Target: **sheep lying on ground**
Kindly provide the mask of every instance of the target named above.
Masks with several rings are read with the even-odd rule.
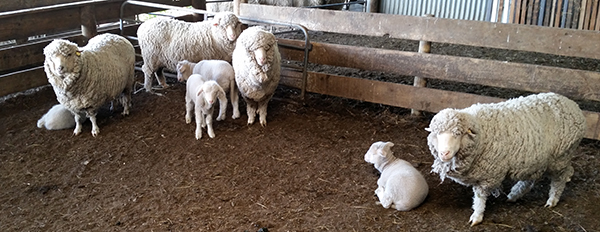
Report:
[[[60,104],[56,104],[45,114],[37,121],[37,127],[40,128],[44,128],[44,127],[48,130],[59,130],[71,128],[75,127],[75,122],[74,115],[70,111]]]
[[[76,124],[74,134],[78,135],[81,131],[82,118],[84,114],[92,123],[92,136],[97,136],[100,132],[96,122],[96,115],[99,108],[106,103],[113,100],[120,95],[120,101],[124,108],[122,115],[129,114],[131,103],[131,96],[134,80],[134,72],[135,52],[131,43],[126,39],[120,36],[112,34],[101,34],[92,38],[85,47],[79,47],[74,43],[57,38],[44,48],[45,61],[44,69],[60,104],[73,113]]]
[[[440,174],[442,181],[447,177],[463,185],[473,186],[474,196],[473,208],[474,212],[470,218],[471,226],[482,222],[487,197],[492,193],[496,198],[499,194],[502,181],[507,177],[518,181],[512,188],[507,200],[515,201],[532,189],[535,181],[547,172],[551,179],[551,187],[546,207],[552,207],[556,205],[567,183],[574,172],[570,162],[573,154],[586,131],[586,119],[577,104],[564,96],[552,93],[543,93],[526,97],[522,97],[495,104],[477,104],[464,109],[444,109],[434,116],[429,126],[428,145],[435,160],[431,171]]]
[[[420,205],[425,199],[428,194],[429,188],[422,174],[406,161],[396,158],[390,149],[394,144],[390,142],[380,142],[372,143],[370,148],[364,157],[366,162],[374,164],[375,168],[380,171],[381,175],[377,182],[378,187],[375,191],[383,207],[387,209],[391,206],[400,211],[408,211]]]
[[[218,98],[221,103],[221,107],[225,107],[227,105],[227,101],[224,90],[219,85],[216,81],[208,80],[210,81],[204,81],[201,75],[193,74],[188,78],[186,85],[186,113],[185,118],[187,124],[191,123],[191,117],[193,110],[195,114],[196,126],[195,136],[198,141],[202,136],[202,127],[207,127],[207,132],[210,138],[214,138],[215,136],[212,125],[212,116],[214,108],[213,105],[217,98]]]
[[[236,47],[233,54],[233,66],[235,73],[235,79],[239,90],[245,101],[247,106],[248,124],[253,124],[257,113],[260,115],[260,122],[262,126],[266,126],[267,106],[277,87],[280,79],[280,65],[281,59],[277,44],[276,38],[273,34],[263,30],[259,27],[250,27],[241,33],[236,43]]]
[[[231,62],[233,49],[235,48],[235,42],[241,31],[241,24],[236,16],[230,12],[217,13],[212,20],[194,23],[190,23],[173,19],[157,18],[151,19],[143,23],[138,29],[137,34],[144,63],[142,67],[145,77],[145,82],[144,84],[146,91],[152,91],[152,75],[155,74],[158,81],[164,88],[168,87],[164,76],[162,72],[162,67],[172,71],[176,71],[177,62],[183,60],[188,60],[194,62],[207,59],[216,59]]]
[[[179,81],[185,81],[193,74],[200,74],[204,81],[212,80],[217,82],[225,92],[230,94],[230,99],[233,110],[233,114],[232,118],[236,119],[240,117],[239,106],[239,92],[235,80],[235,76],[233,68],[228,62],[221,60],[204,60],[197,63],[193,63],[186,60],[177,63],[177,77]],[[224,120],[226,116],[226,107],[220,107],[219,112],[219,116],[217,117],[217,121]]]

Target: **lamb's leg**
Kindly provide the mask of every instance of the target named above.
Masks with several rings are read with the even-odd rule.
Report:
[[[212,121],[214,109],[214,107],[211,107],[211,108],[207,110],[206,115],[205,121],[206,121],[207,132],[210,138],[214,138],[215,136],[212,125]]]
[[[235,82],[236,81],[230,81],[230,98],[233,110],[233,114],[232,118],[235,119],[239,118],[240,117],[239,104],[239,91]]]
[[[82,116],[78,113],[74,113],[74,117],[76,124],[73,134],[75,135],[79,135],[81,133],[82,129],[82,124],[84,117],[82,120]]]
[[[219,121],[224,120],[226,117],[227,105],[228,101],[224,92],[219,91],[218,98],[220,104],[219,109],[219,114],[216,120]]]
[[[523,181],[518,181],[511,189],[511,190],[510,194],[506,197],[508,197],[508,202],[514,202],[516,201],[531,190],[535,183],[535,181],[533,180],[521,180]]]
[[[559,173],[554,175],[551,175],[551,180],[549,198],[546,203],[544,207],[555,207],[558,202],[561,196],[567,182],[569,182],[572,175],[573,175],[574,171],[573,167],[570,164]]]
[[[250,99],[246,99],[247,112],[248,118],[248,123],[246,124],[250,125],[254,123],[256,114],[256,104],[254,101]]]
[[[383,186],[379,186],[375,191],[376,195],[377,195],[379,200],[379,204],[381,204],[386,209],[390,207],[392,203],[391,199],[388,197]]]
[[[202,135],[202,125],[204,121],[203,117],[203,113],[201,107],[197,105],[195,105],[195,113],[196,127],[195,136],[197,140],[201,139]]]
[[[100,131],[96,121],[96,112],[87,112],[87,117],[91,119],[90,120],[92,124],[92,130],[91,132],[94,138],[95,137],[100,133]]]
[[[267,125],[266,116],[267,118],[267,109],[268,103],[270,99],[268,99],[258,103],[258,110],[260,123],[263,127]]]
[[[472,226],[476,225],[482,222],[486,204],[487,198],[488,197],[490,193],[485,189],[484,188],[479,186],[474,186],[476,187],[473,187],[474,194],[474,198],[473,209],[474,211],[470,218],[471,227]]]
[[[132,85],[128,85],[124,90],[122,94],[121,95],[121,103],[123,107],[123,110],[122,115],[129,115],[130,111],[131,103],[131,96],[133,91],[133,87]]]
[[[192,123],[191,122],[192,113],[194,112],[194,102],[188,99],[186,99],[186,111],[185,116],[186,124]]]

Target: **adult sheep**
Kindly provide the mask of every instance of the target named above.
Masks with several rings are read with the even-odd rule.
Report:
[[[280,65],[281,59],[276,39],[272,33],[265,31],[259,27],[250,27],[241,33],[236,43],[236,47],[233,54],[233,60],[232,64],[235,72],[235,79],[239,90],[247,105],[248,124],[253,124],[257,113],[260,115],[260,122],[262,126],[266,126],[267,106],[277,87],[280,79]]]
[[[124,108],[122,114],[125,115],[129,114],[131,103],[131,96],[134,80],[135,51],[131,43],[126,39],[120,36],[112,34],[101,34],[92,38],[85,47],[80,47],[70,41],[59,39],[54,40],[44,48],[45,61],[44,68],[49,82],[52,86],[60,104],[73,113],[76,123],[74,131],[75,136],[81,133],[82,116],[88,117],[92,123],[92,136],[97,136],[100,131],[96,121],[96,115],[99,108],[103,105],[115,99],[120,96],[120,101]]]
[[[175,72],[177,63],[182,60],[188,60],[194,62],[207,59],[212,59],[223,60],[231,62],[233,49],[235,48],[235,42],[241,31],[241,24],[237,16],[230,12],[223,12],[215,15],[213,19],[207,21],[191,23],[173,19],[157,18],[151,19],[145,22],[138,28],[137,35],[144,63],[142,67],[145,77],[144,86],[147,92],[152,92],[152,75],[155,75],[160,85],[167,89],[168,86],[162,72],[163,68]]]
[[[542,93],[493,104],[476,104],[464,109],[444,109],[435,115],[429,124],[428,146],[435,160],[431,171],[439,174],[442,181],[447,177],[463,185],[473,186],[474,196],[473,211],[470,220],[472,226],[482,222],[487,198],[491,193],[497,197],[500,192],[502,181],[506,178],[518,181],[512,188],[507,201],[515,201],[532,189],[534,182],[547,172],[551,180],[549,196],[545,206],[553,207],[557,204],[566,184],[573,173],[571,159],[586,130],[586,119],[577,104],[566,97],[553,93]]]

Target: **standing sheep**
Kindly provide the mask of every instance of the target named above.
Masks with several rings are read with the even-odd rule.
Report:
[[[531,190],[536,180],[547,172],[551,180],[549,198],[546,203],[545,207],[553,207],[557,204],[566,184],[573,173],[571,159],[586,131],[586,119],[577,104],[564,96],[552,93],[542,93],[494,104],[477,104],[464,109],[444,109],[434,116],[429,126],[428,146],[435,160],[431,171],[439,174],[442,181],[447,177],[463,185],[473,186],[474,195],[473,212],[470,218],[471,226],[482,222],[487,198],[491,192],[495,197],[499,195],[502,182],[506,178],[518,181],[512,188],[507,200],[513,202]]]
[[[195,62],[206,59],[216,59],[231,62],[232,53],[235,47],[235,42],[241,31],[241,24],[236,16],[230,12],[217,13],[214,18],[209,21],[190,23],[174,19],[154,18],[143,23],[138,29],[137,34],[144,63],[142,67],[145,77],[144,86],[147,92],[152,92],[152,76],[154,73],[159,83],[165,88],[169,87],[161,70],[165,68],[172,71],[176,70],[177,61],[188,60]]]
[[[100,131],[96,121],[96,115],[99,108],[106,103],[113,100],[120,95],[120,101],[124,108],[122,114],[128,116],[131,105],[131,96],[134,80],[135,51],[131,43],[126,39],[120,36],[112,34],[101,34],[92,38],[85,47],[80,47],[70,41],[59,39],[54,40],[44,48],[45,61],[44,67],[48,80],[52,86],[60,104],[73,113],[76,123],[74,133],[76,135],[80,134],[83,114],[92,121],[92,136],[97,136]]]
[[[260,122],[262,126],[266,126],[267,106],[277,87],[280,79],[280,65],[281,59],[277,44],[276,38],[272,33],[265,31],[259,27],[250,27],[242,32],[237,41],[236,47],[233,53],[233,66],[235,73],[235,79],[239,90],[245,101],[247,106],[248,124],[253,124],[257,113],[260,115]]]
[[[75,122],[74,115],[70,111],[60,104],[56,104],[45,114],[37,122],[37,128],[41,128],[45,127],[48,130],[59,130],[71,128],[75,126]]]
[[[375,168],[380,171],[381,175],[377,182],[378,187],[375,191],[382,206],[386,209],[393,205],[396,210],[403,211],[408,211],[418,206],[424,201],[428,194],[429,188],[425,179],[420,172],[413,167],[409,162],[396,158],[390,148],[395,145],[390,142],[382,142],[380,141],[372,144],[364,158],[366,162],[374,164]]]
[[[196,127],[195,136],[198,141],[202,136],[202,127],[206,126],[210,138],[214,138],[215,136],[212,125],[212,116],[214,109],[214,103],[218,98],[222,107],[226,107],[227,101],[224,90],[219,85],[216,81],[204,81],[201,75],[193,74],[188,78],[186,85],[186,113],[185,118],[187,124],[191,123],[191,116],[193,111],[195,113]],[[203,118],[205,114],[207,118]]]
[[[221,60],[204,60],[197,63],[193,63],[186,60],[177,63],[177,77],[179,81],[185,81],[193,74],[200,74],[204,81],[212,80],[217,82],[219,85],[225,92],[230,94],[230,100],[232,104],[233,112],[232,118],[236,119],[240,117],[239,106],[239,92],[235,80],[235,76],[233,68],[228,62]],[[219,116],[217,117],[217,121],[224,120],[226,116],[226,107],[220,107],[219,112]]]

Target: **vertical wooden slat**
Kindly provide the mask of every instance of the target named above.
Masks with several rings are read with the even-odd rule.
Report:
[[[518,0],[511,0],[510,4],[509,15],[509,19],[508,23],[516,23],[515,19],[517,14],[516,5],[517,7],[517,1],[520,1]]]
[[[556,7],[557,3],[560,0],[552,0],[552,7],[550,11],[548,12],[550,15],[550,21],[548,26],[552,27],[554,26],[555,18]]]
[[[208,9],[206,7],[206,0],[192,0],[192,7],[196,9],[204,10]],[[198,21],[203,21],[206,19],[206,15],[202,14],[198,14],[194,13],[193,16],[193,20],[197,22]]]
[[[587,0],[587,2],[585,10],[584,25],[582,29],[585,30],[589,30],[590,23],[590,19],[592,11],[592,9],[591,11],[593,3],[592,1],[594,0]]]
[[[597,13],[595,17],[595,25],[594,30],[600,30],[600,4],[599,2],[596,6],[596,11]],[[592,30],[592,28],[589,29]]]
[[[515,0],[515,11],[514,9],[515,14],[514,23],[520,24],[521,22],[521,8],[523,0]]]
[[[504,10],[504,0],[500,0],[497,2],[499,2],[497,14],[497,21],[495,22],[501,22],[502,20],[502,18]]]
[[[431,42],[421,40],[419,43],[419,47],[418,52],[421,53],[430,53],[431,47]],[[413,85],[417,87],[426,87],[427,83],[427,79],[421,77],[415,76]],[[415,109],[411,109],[411,114],[415,116],[421,116],[422,114],[419,110]],[[434,17],[434,15],[432,14],[427,14],[423,16],[426,17]]]
[[[573,11],[572,23],[570,27],[570,28],[577,29],[579,24],[579,20],[581,9],[581,0],[574,0]]]
[[[576,1],[572,0],[569,0],[568,3],[569,4],[565,6],[563,6],[567,8],[566,13],[566,15],[564,15],[565,19],[565,23],[564,28],[571,28],[573,12],[574,2]]]
[[[555,15],[556,15],[554,25],[554,27],[560,27],[561,25],[562,14],[562,10],[563,0],[557,0]]]
[[[531,3],[531,0],[523,0],[521,8],[520,20],[520,24],[528,24],[528,7],[530,1]]]
[[[587,14],[586,15],[587,3],[588,0],[582,0],[580,7],[580,12],[578,26],[577,28],[581,30],[584,29],[585,18]]]
[[[85,39],[84,43],[87,44],[87,41],[93,37],[97,35],[97,25],[95,13],[95,9],[94,5],[87,5],[80,8],[80,18],[82,35],[86,38]]]
[[[591,12],[589,22],[589,26],[588,30],[594,30],[596,24],[596,20],[598,12],[598,0],[592,0]]]
[[[540,8],[540,0],[535,0],[532,5],[530,9],[531,12],[532,10],[531,23],[529,24],[533,25],[537,25]]]

